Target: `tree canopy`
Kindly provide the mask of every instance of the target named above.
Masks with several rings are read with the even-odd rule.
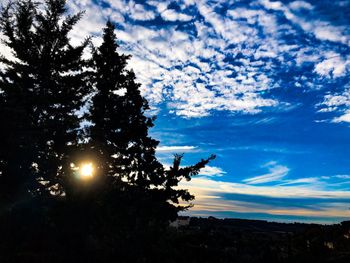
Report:
[[[40,11],[37,4],[31,1],[18,1],[5,7],[2,11],[0,23],[1,29],[6,39],[4,43],[11,49],[14,59],[1,57],[0,61],[6,68],[2,70],[0,78],[1,90],[1,120],[4,125],[1,136],[2,145],[7,145],[1,153],[2,174],[1,178],[6,189],[11,190],[21,188],[23,193],[44,194],[50,191],[61,193],[66,180],[69,175],[69,165],[72,155],[78,143],[78,129],[81,121],[75,113],[83,104],[82,97],[88,93],[88,88],[85,84],[85,74],[81,71],[84,64],[82,57],[83,52],[88,44],[87,40],[78,46],[72,46],[68,37],[69,33],[80,18],[82,13],[72,16],[64,16],[66,9],[64,0],[55,1],[46,1],[44,10]]]

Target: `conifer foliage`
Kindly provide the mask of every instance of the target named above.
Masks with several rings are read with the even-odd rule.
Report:
[[[1,137],[2,145],[8,145],[2,149],[0,159],[3,184],[6,189],[22,188],[23,192],[29,192],[43,194],[48,191],[63,192],[63,187],[69,175],[69,165],[72,154],[77,146],[78,138],[79,119],[75,113],[82,105],[82,97],[88,92],[82,70],[84,63],[82,56],[83,52],[89,41],[85,41],[80,46],[72,47],[68,35],[83,13],[64,17],[66,10],[64,0],[46,0],[43,10],[31,0],[16,2],[7,6],[2,10],[0,23],[1,29],[6,39],[5,44],[11,49],[14,59],[2,57],[0,61],[5,67],[0,76],[1,90],[1,105],[0,114],[3,127]]]
[[[25,198],[28,190],[35,186],[35,179],[34,172],[31,166],[35,157],[36,147],[34,124],[32,119],[35,83],[31,75],[31,64],[26,63],[31,54],[27,47],[30,45],[30,30],[32,26],[34,18],[34,4],[30,2],[26,3],[17,3],[17,14],[11,19],[10,6],[3,10],[1,18],[1,27],[3,34],[9,39],[5,43],[12,49],[15,56],[20,62],[11,61],[2,56],[0,62],[6,65],[7,69],[1,71],[0,80],[1,88],[0,97],[0,119],[1,123],[0,136],[1,143],[0,154],[0,183],[1,202],[8,202],[15,197],[19,199]]]
[[[94,75],[95,95],[92,100],[89,118],[93,125],[90,129],[90,147],[99,161],[99,174],[111,176],[120,183],[125,182],[129,191],[141,191],[150,198],[149,203],[161,209],[155,212],[163,218],[167,216],[173,219],[177,212],[188,207],[179,205],[180,201],[191,201],[194,197],[186,190],[177,189],[178,183],[183,179],[190,180],[192,176],[197,174],[214,156],[200,162],[195,165],[184,168],[180,166],[182,155],[175,155],[173,166],[167,171],[156,158],[155,152],[159,142],[149,136],[148,131],[153,125],[155,118],[146,116],[149,106],[147,100],[141,96],[140,87],[133,72],[126,69],[127,61],[129,57],[118,53],[118,47],[114,24],[109,20],[104,28],[103,41],[100,47],[94,50],[92,61]]]
[[[155,150],[158,144],[157,141],[148,136],[148,129],[153,126],[153,118],[146,117],[145,113],[149,108],[147,101],[141,96],[139,88],[140,86],[135,80],[135,74],[131,71],[126,69],[128,56],[119,54],[117,51],[118,46],[116,42],[115,27],[111,21],[108,21],[103,35],[103,43],[99,48],[94,50],[92,62],[94,72],[95,90],[96,94],[93,98],[89,118],[93,125],[90,130],[91,139],[90,144],[92,148],[97,155],[99,160],[100,169],[103,174],[116,177],[120,180],[124,180],[131,184],[146,188],[149,188],[151,184],[155,184],[156,179],[163,171],[163,167],[155,157]]]

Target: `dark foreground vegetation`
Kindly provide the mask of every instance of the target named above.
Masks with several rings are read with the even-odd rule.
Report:
[[[57,207],[53,208],[56,220],[48,222],[48,218],[43,211],[35,211],[32,204],[27,204],[31,207],[28,212],[20,208],[26,214],[26,218],[21,214],[16,214],[16,222],[10,222],[17,229],[5,229],[2,220],[1,225],[2,240],[0,258],[1,262],[112,262],[205,262],[212,263],[216,262],[261,263],[292,263],[296,262],[347,263],[350,259],[350,222],[333,225],[303,224],[297,223],[276,223],[253,220],[202,218],[191,218],[189,225],[177,227],[162,227],[158,225],[150,225],[146,226],[136,218],[132,219],[127,215],[121,214],[111,222],[97,216],[98,211],[78,211],[66,211],[67,207],[65,209]],[[73,215],[67,218],[62,217],[68,213]]]
[[[274,262],[278,263],[287,262],[350,262],[350,222],[344,222],[334,225],[303,224],[299,223],[277,223],[255,220],[227,219],[218,219],[210,217],[208,219],[204,218],[192,218],[188,226],[179,227],[174,234],[176,253],[183,262]]]

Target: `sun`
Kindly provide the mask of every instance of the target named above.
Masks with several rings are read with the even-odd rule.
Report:
[[[81,177],[86,178],[91,178],[93,175],[94,169],[92,163],[84,163],[86,164],[82,164],[80,168],[80,173]]]

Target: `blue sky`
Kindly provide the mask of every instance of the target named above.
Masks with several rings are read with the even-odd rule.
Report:
[[[350,1],[280,1],[258,0],[251,1],[203,0],[160,1],[94,0],[70,0],[68,4],[70,12],[86,10],[85,16],[71,35],[72,41],[78,43],[87,35],[92,35],[96,44],[100,43],[100,33],[108,17],[115,22],[121,51],[133,55],[130,64],[142,85],[142,91],[152,105],[152,113],[158,115],[155,128],[150,133],[161,142],[157,155],[164,164],[170,165],[173,153],[185,153],[184,165],[191,164],[214,153],[218,157],[192,181],[182,183],[196,195],[195,206],[187,213],[200,216],[234,217],[275,220],[331,223],[349,219],[350,215],[350,135]]]

